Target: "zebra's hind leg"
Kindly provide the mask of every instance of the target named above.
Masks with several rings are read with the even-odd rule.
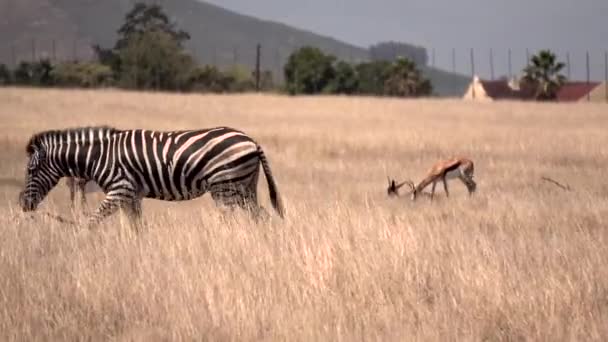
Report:
[[[88,227],[91,228],[99,224],[104,219],[117,212],[120,207],[126,210],[130,217],[132,222],[134,218],[141,217],[141,201],[134,190],[126,187],[124,183],[118,183],[116,188],[108,190],[105,198],[95,212],[89,217]]]
[[[113,194],[109,192],[96,211],[90,216],[87,224],[88,228],[92,228],[98,225],[102,220],[111,215],[117,212],[121,205],[121,201],[122,199],[119,194]]]
[[[210,189],[211,196],[218,207],[223,208],[228,208],[231,212],[237,207],[247,212],[252,219],[257,222],[262,218],[270,216],[266,210],[258,205],[257,200],[257,196],[255,192],[252,192],[245,187],[232,187],[230,188],[214,188]]]
[[[125,200],[122,205],[123,210],[127,215],[129,219],[131,225],[134,230],[138,233],[142,231],[144,226],[142,215],[142,200],[139,198],[131,198]]]

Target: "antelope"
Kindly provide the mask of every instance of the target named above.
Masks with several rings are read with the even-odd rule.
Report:
[[[447,198],[449,195],[447,179],[459,178],[467,188],[470,197],[476,190],[476,184],[473,179],[474,171],[474,163],[469,159],[462,157],[453,158],[439,161],[432,166],[427,173],[426,177],[416,186],[410,179],[398,184],[389,178],[389,184],[387,192],[390,197],[395,196],[399,196],[399,190],[402,186],[407,184],[411,189],[411,198],[414,202],[418,195],[423,193],[424,188],[432,183],[432,187],[430,197],[432,202],[437,182],[442,181]]]

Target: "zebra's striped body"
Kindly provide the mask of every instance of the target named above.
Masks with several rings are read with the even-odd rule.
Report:
[[[277,188],[263,151],[257,143],[243,132],[226,127],[197,130],[165,132],[145,130],[119,130],[107,126],[42,132],[33,136],[26,147],[30,158],[25,189],[21,196],[23,210],[34,210],[38,204],[57,183],[61,177],[75,177],[95,181],[107,195],[92,219],[92,224],[115,212],[120,206],[137,218],[141,212],[141,198],[149,198],[170,201],[190,200],[209,192],[216,203],[231,206],[239,206],[257,211],[257,183],[260,163],[267,178],[272,205],[282,217],[283,210]]]

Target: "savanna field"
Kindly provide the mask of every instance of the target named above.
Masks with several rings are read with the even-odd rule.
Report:
[[[608,339],[608,104],[471,103],[458,100],[411,100],[333,97],[292,98],[272,95],[186,95],[104,91],[41,90],[6,88],[0,90],[0,340],[79,340],[152,341],[162,340],[269,341],[600,341]],[[64,223],[48,214],[84,223],[80,206],[71,212],[67,188],[62,181],[33,215],[22,215],[16,201],[24,179],[25,143],[34,132],[50,129],[99,124],[164,130],[231,126],[247,132],[263,145],[288,213],[283,221],[272,210],[263,173],[258,186],[261,202],[273,218],[258,225],[239,212],[231,216],[217,209],[208,195],[193,201],[171,203],[144,199],[145,230],[138,234],[131,230],[125,215],[114,215],[93,231]],[[386,197],[387,177],[420,181],[433,162],[455,155],[465,155],[474,160],[477,192],[470,198],[461,182],[452,180],[448,199],[438,183],[435,201]],[[88,211],[94,210],[103,195],[88,194]],[[572,188],[569,192],[540,178],[546,176]]]

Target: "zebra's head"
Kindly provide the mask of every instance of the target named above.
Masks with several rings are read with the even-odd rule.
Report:
[[[29,158],[26,168],[25,186],[23,190],[19,195],[19,202],[22,210],[26,212],[35,210],[39,204],[46,196],[51,189],[58,183],[60,176],[53,172],[50,166],[47,151],[41,144],[34,140],[29,142],[26,149]]]

